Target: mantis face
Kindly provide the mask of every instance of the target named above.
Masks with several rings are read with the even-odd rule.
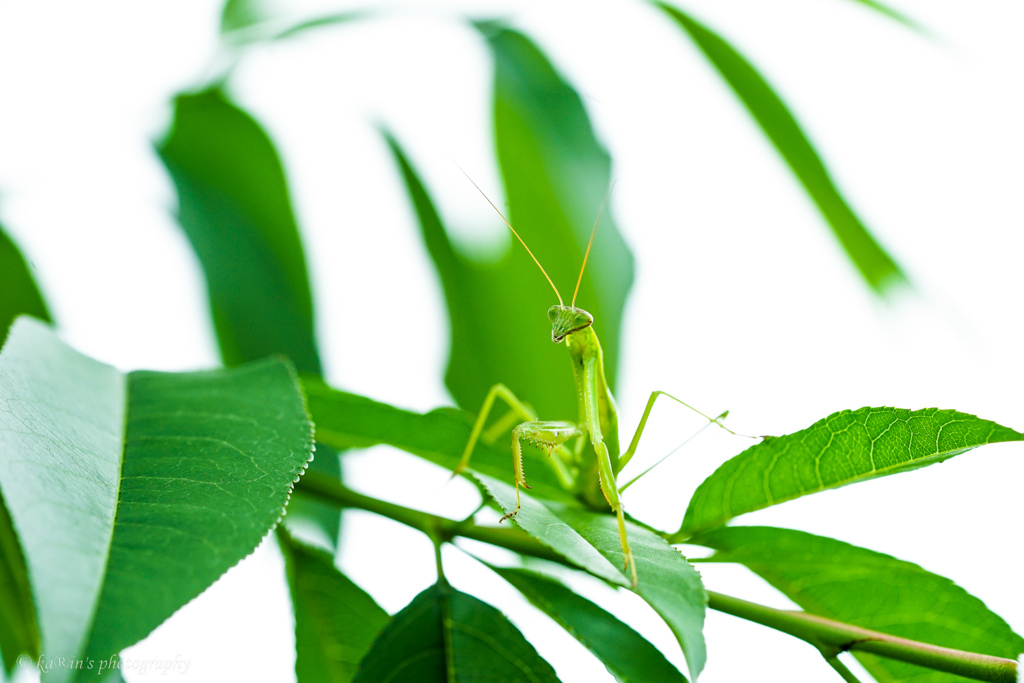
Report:
[[[583,329],[593,324],[593,316],[584,310],[576,307],[567,307],[563,305],[554,305],[548,309],[548,317],[552,325],[552,342],[559,343],[564,340],[566,336]]]

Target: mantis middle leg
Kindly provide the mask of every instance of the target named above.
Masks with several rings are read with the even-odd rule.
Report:
[[[550,462],[563,485],[571,489],[575,480],[566,463],[573,457],[562,446],[565,442],[582,434],[576,424],[565,421],[539,421],[531,407],[519,400],[504,384],[496,384],[488,392],[459,463],[453,471],[454,477],[467,467],[477,441],[490,442],[514,424],[510,417],[525,420],[512,429],[513,466],[515,478],[517,505],[515,511],[504,516],[501,521],[515,515],[520,508],[519,486],[528,487],[523,469],[521,441],[526,441],[547,451]],[[484,427],[497,398],[501,398],[511,409],[510,415],[500,419],[485,432]],[[558,457],[550,457],[556,451]]]

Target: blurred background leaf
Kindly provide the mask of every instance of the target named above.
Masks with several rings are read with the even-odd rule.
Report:
[[[850,259],[870,286],[879,294],[884,294],[893,287],[906,281],[901,269],[877,242],[848,204],[834,184],[826,167],[786,105],[747,59],[720,36],[677,8],[663,3],[657,4],[681,26],[733,90],[777,149],[817,206]]]
[[[313,307],[305,260],[283,168],[272,142],[255,120],[229,100],[222,90],[214,88],[194,94],[177,96],[171,132],[157,150],[177,188],[179,202],[178,219],[203,267],[223,363],[230,366],[276,354],[288,355],[300,372],[321,374],[322,368],[315,341]],[[309,521],[324,532],[332,544],[337,542],[340,520],[337,508],[303,498],[289,508],[289,523]],[[340,463],[336,450],[321,446],[311,467],[320,473],[340,477]]]
[[[852,0],[855,2],[871,9],[909,28],[922,33],[926,33],[925,29],[915,20],[891,7],[875,0]]]
[[[221,32],[224,34],[249,28],[258,24],[267,18],[265,9],[255,0],[226,0],[221,15]]]
[[[509,207],[506,215],[540,261],[569,305],[590,233],[611,182],[609,156],[595,135],[579,96],[554,69],[537,47],[525,35],[491,24],[479,24],[494,57],[494,117],[497,154]],[[387,137],[401,170],[423,230],[425,242],[443,283],[453,336],[445,382],[459,406],[476,412],[490,386],[502,382],[546,419],[577,419],[577,409],[570,364],[564,350],[552,345],[546,311],[558,298],[521,245],[513,242],[508,252],[496,262],[486,263],[462,255],[452,244],[420,179],[395,139]],[[594,327],[602,340],[608,380],[614,384],[624,301],[633,279],[633,258],[616,227],[610,210],[604,212],[576,303],[594,315]],[[477,192],[467,180],[466,192]]]
[[[306,18],[296,19],[289,16],[282,16],[265,2],[258,0],[227,0],[221,14],[221,34],[226,44],[238,47],[270,40],[279,40],[294,37],[312,29],[327,27],[364,17],[371,13],[362,10],[314,15]]]
[[[177,97],[172,132],[158,150],[178,190],[179,206],[178,219],[203,266],[222,357],[228,366],[278,353],[289,356],[300,372],[321,373],[321,366],[315,345],[312,304],[304,258],[283,169],[272,143],[257,122],[231,102],[221,90],[213,89]]]
[[[32,275],[28,265],[17,247],[0,226],[0,346],[2,346],[11,324],[18,314],[28,314],[45,321],[51,321],[49,313]]]

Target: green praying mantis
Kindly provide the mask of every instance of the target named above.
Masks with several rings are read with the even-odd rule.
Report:
[[[620,452],[616,404],[605,375],[602,347],[593,328],[593,315],[575,305],[586,264],[608,196],[604,199],[591,233],[571,303],[566,307],[557,288],[527,244],[495,205],[467,174],[470,181],[491,205],[526,250],[554,290],[559,303],[550,307],[547,313],[552,327],[551,338],[554,343],[565,343],[571,359],[579,413],[579,421],[541,421],[528,404],[520,400],[503,384],[493,385],[486,396],[460,461],[453,472],[453,477],[466,468],[497,398],[501,398],[512,411],[487,432],[486,442],[512,428],[513,467],[516,490],[516,509],[502,516],[501,521],[514,517],[520,510],[520,487],[528,488],[523,468],[522,441],[547,451],[548,460],[562,484],[590,507],[599,510],[606,504],[616,514],[621,547],[624,558],[623,570],[628,572],[634,589],[638,582],[635,558],[630,548],[621,492],[654,466],[620,488],[617,483],[617,476],[634,455],[656,399],[661,395],[671,398],[708,420],[706,425],[715,424],[735,434],[719,422],[728,412],[712,418],[664,391],[653,391],[629,446],[625,453]],[[565,446],[571,439],[577,439],[573,449]]]

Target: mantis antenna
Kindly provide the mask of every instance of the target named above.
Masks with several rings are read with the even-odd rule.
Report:
[[[456,164],[467,178],[484,198],[498,214],[511,231],[520,242],[541,271],[554,290],[559,301],[559,305],[565,305],[555,285],[539,261],[519,234],[490,199],[469,175],[466,171]],[[594,238],[592,234],[591,240]]]
[[[599,209],[598,215],[591,233],[583,261],[574,292],[571,307],[575,307],[575,303],[582,280],[583,275],[591,249],[597,229],[615,183],[615,181],[612,181]]]

